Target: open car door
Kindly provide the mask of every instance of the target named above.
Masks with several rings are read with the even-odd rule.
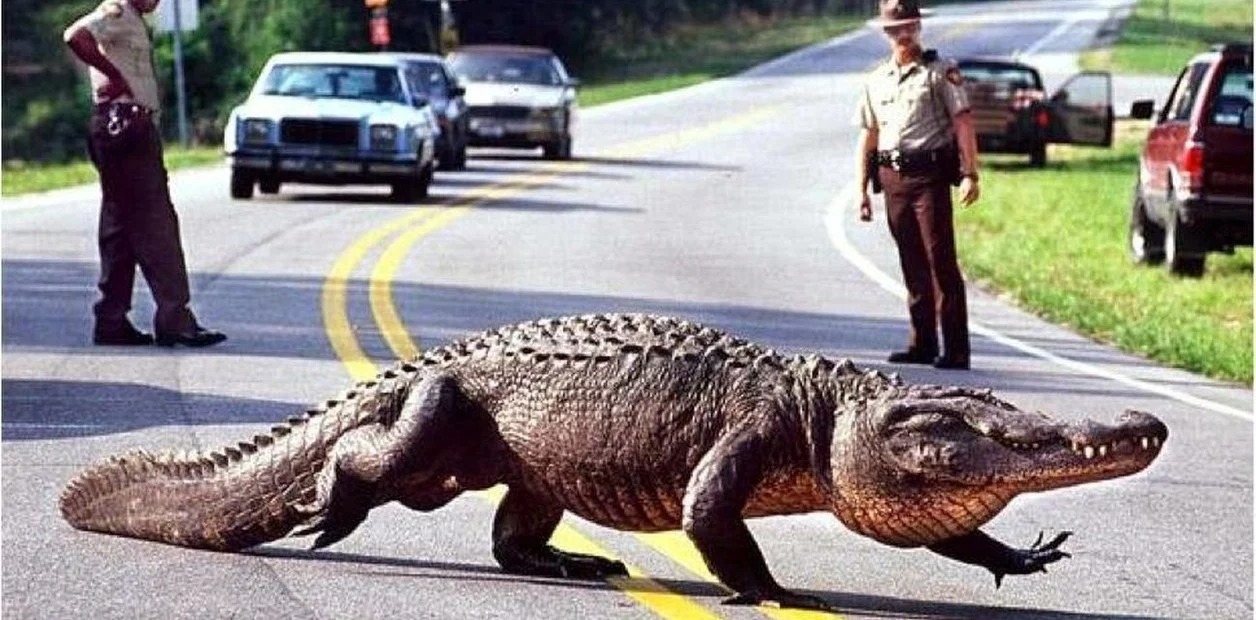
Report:
[[[1113,138],[1114,116],[1112,105],[1111,75],[1106,72],[1084,72],[1073,76],[1050,98],[1051,118],[1048,142],[1052,143],[1102,146],[1111,147]]]

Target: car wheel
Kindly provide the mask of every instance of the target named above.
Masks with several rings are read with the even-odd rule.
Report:
[[[252,175],[241,170],[233,169],[230,182],[230,194],[233,199],[252,199],[255,181]]]
[[[1134,193],[1131,210],[1128,239],[1131,258],[1136,264],[1157,265],[1163,262],[1165,257],[1165,231],[1149,219],[1146,213],[1146,206],[1140,191],[1136,186]]]
[[[1170,273],[1180,276],[1199,278],[1203,274],[1206,255],[1198,252],[1193,234],[1189,227],[1182,225],[1175,212],[1171,212],[1166,223],[1164,250],[1166,264]]]
[[[1031,147],[1029,158],[1029,164],[1033,167],[1042,167],[1046,165],[1047,161],[1047,146],[1046,142],[1036,142]]]
[[[456,168],[457,154],[457,141],[455,135],[449,135],[440,143],[438,152],[439,168],[442,170],[451,170]]]
[[[269,178],[263,178],[258,180],[258,191],[263,194],[277,194],[280,190],[281,183],[277,179]]]
[[[543,147],[543,154],[546,159],[555,160],[568,160],[572,158],[572,139],[570,135],[565,136],[548,144]]]
[[[391,188],[391,196],[394,201],[400,203],[415,203],[427,197],[430,185],[433,178],[434,164],[429,161],[414,178],[392,183]]]

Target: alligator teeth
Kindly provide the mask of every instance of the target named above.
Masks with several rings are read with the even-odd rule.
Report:
[[[1037,442],[1036,442],[1032,444],[1032,448],[1036,450],[1037,449],[1039,449],[1041,444]]]
[[[1085,446],[1083,451],[1086,459],[1092,459],[1095,453],[1095,449],[1091,446]]]
[[[1156,437],[1152,437],[1152,445],[1157,448],[1160,446],[1161,442],[1160,438]]]
[[[1099,446],[1098,451],[1100,457],[1105,457],[1110,448],[1106,444]]]
[[[1149,449],[1150,445],[1150,439],[1147,437],[1141,437],[1140,439],[1141,445],[1144,450]]]

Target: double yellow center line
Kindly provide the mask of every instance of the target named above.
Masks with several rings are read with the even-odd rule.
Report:
[[[368,294],[372,316],[385,342],[397,357],[405,359],[416,357],[421,350],[409,333],[393,302],[392,283],[407,254],[420,240],[466,214],[478,205],[508,199],[565,174],[586,170],[592,164],[577,162],[549,163],[534,172],[516,174],[499,183],[477,187],[467,195],[446,204],[422,207],[361,234],[337,257],[326,278],[321,293],[322,315],[327,336],[335,353],[355,381],[365,381],[378,374],[377,361],[370,359],[363,349],[348,313],[349,284],[358,268],[372,251],[387,242],[369,275]],[[642,156],[695,143],[718,135],[761,124],[780,112],[782,105],[756,109],[703,126],[632,142],[607,152],[605,156],[624,158]],[[607,579],[608,583],[663,618],[706,620],[720,617],[686,596],[673,592],[644,574],[639,568],[629,565],[630,577]],[[698,552],[682,533],[640,534],[638,538],[707,582],[720,583],[707,570]],[[565,522],[558,527],[551,541],[556,546],[575,552],[611,557],[611,553]],[[764,614],[777,620],[794,620],[836,617],[827,613],[759,607]]]

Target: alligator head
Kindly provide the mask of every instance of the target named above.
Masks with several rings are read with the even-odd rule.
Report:
[[[1158,456],[1167,437],[1167,427],[1151,414],[1128,410],[1113,424],[1059,421],[1041,413],[1023,411],[983,390],[929,386],[900,386],[853,414],[839,416],[832,445],[833,510],[846,525],[882,542],[902,546],[924,545],[972,532],[1003,509],[1015,495],[1122,477],[1143,470]]]

